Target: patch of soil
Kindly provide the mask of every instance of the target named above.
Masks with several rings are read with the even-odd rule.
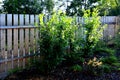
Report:
[[[71,67],[71,63],[69,62],[65,62],[67,63],[62,63],[62,65],[57,67],[57,68],[50,73],[48,74],[44,74],[44,75],[38,70],[34,68],[30,69],[29,70],[25,69],[16,73],[10,75],[5,78],[4,80],[120,80],[120,71],[113,71],[110,73],[104,73],[100,75],[96,76],[85,72],[79,72],[71,71],[69,68],[70,65]],[[119,56],[120,52],[120,51],[119,49],[116,55]],[[66,65],[68,66],[65,66]]]
[[[86,74],[82,73],[84,72],[76,72],[68,70],[68,68],[66,67],[62,68],[58,68],[53,71],[49,74],[42,75],[44,74],[40,73],[40,71],[36,69],[32,69],[28,70],[24,69],[23,71],[12,74],[6,77],[4,80],[120,80],[120,71],[116,71],[109,73],[105,73],[99,76],[95,76],[88,74],[90,75]]]

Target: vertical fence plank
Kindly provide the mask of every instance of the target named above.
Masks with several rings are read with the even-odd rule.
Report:
[[[13,55],[14,59],[16,57],[18,57],[18,29],[14,29],[14,39],[13,37],[14,41],[13,39],[14,43],[13,49],[14,47],[13,51]]]
[[[12,14],[7,14],[7,26],[12,26],[12,22],[14,20],[12,18]]]
[[[25,30],[25,55],[28,55],[29,53],[29,29],[27,27]]]
[[[33,54],[34,52],[34,41],[35,43],[34,38],[34,28],[30,28],[30,54]]]
[[[25,15],[21,14],[19,16],[19,25],[22,26],[24,25],[24,16]]]
[[[39,46],[38,42],[39,36],[39,32],[38,28],[35,28],[35,49],[36,53],[39,47],[38,44]]]
[[[5,60],[5,29],[1,30],[3,29],[0,29],[0,40],[1,38],[0,43],[0,61]],[[3,72],[5,72],[5,66],[4,68],[5,64],[6,63],[0,63],[0,73]]]
[[[13,49],[13,58],[19,57],[18,56],[18,29],[16,29],[18,28],[14,29],[14,33],[13,36],[14,34],[13,39],[13,44],[14,42]],[[13,62],[13,66],[11,67],[16,68],[18,67],[18,60],[14,60]]]
[[[29,55],[29,28],[25,28],[25,56]],[[26,57],[24,60],[25,65],[24,63],[24,67],[26,67],[28,62],[28,59]]]
[[[34,25],[34,15],[30,15],[30,25]]]
[[[5,63],[0,63],[0,73],[5,72]]]
[[[0,47],[0,51],[1,49],[0,54],[0,60],[4,60],[5,58],[5,29],[1,29],[0,32],[0,36],[1,34],[0,38],[1,39],[0,42],[1,40],[0,45],[1,43]]]
[[[35,26],[38,26],[39,24],[39,16],[37,15],[35,15]]]
[[[7,58],[10,59],[12,58],[12,29],[7,29]],[[7,68],[9,71],[12,67],[12,62],[10,61],[8,62],[7,63]]]
[[[5,20],[6,22],[6,17],[5,19],[6,14],[0,14],[0,26],[5,26],[6,25]]]
[[[16,26],[18,25],[18,14],[14,14],[13,16],[14,22],[13,20],[13,25]]]
[[[114,36],[115,35],[114,32],[114,26],[116,25],[110,24],[108,27],[108,35],[109,33],[108,39],[111,40]]]
[[[29,25],[29,15],[27,13],[25,16],[25,25]]]
[[[119,17],[117,15],[116,19],[116,23],[115,30],[115,35],[116,35],[120,26],[119,23],[120,25]]]
[[[7,58],[10,58],[8,59],[12,58],[12,29],[7,29],[7,49],[8,53],[7,54]]]
[[[19,46],[20,46],[19,49],[20,47],[19,51],[19,55],[20,57],[23,56],[24,50],[24,30],[21,28],[19,32],[20,32],[19,35],[19,43],[20,41]]]
[[[23,30],[21,27],[19,36],[20,44],[19,42],[20,46],[19,49],[20,47],[19,52],[19,56],[22,57],[24,56],[24,28]],[[23,59],[19,59],[19,67],[23,67]]]

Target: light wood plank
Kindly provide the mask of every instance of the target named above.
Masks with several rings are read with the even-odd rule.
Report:
[[[29,29],[27,27],[25,30],[25,55],[28,55],[29,53]]]
[[[39,16],[37,15],[35,15],[35,26],[38,26],[39,22]]]
[[[19,59],[19,68],[23,68],[23,59]]]
[[[103,34],[103,39],[106,40],[108,39],[108,24],[107,27],[104,29]]]
[[[13,25],[16,26],[18,25],[18,14],[15,14],[13,15],[14,19]]]
[[[5,29],[1,29],[0,32],[0,40],[1,38],[0,42],[1,46],[0,44],[0,51],[1,49],[0,54],[0,60],[4,60],[5,58]]]
[[[12,58],[12,29],[7,29],[7,51],[8,51],[7,56],[8,60],[10,58]]]
[[[34,36],[34,29],[32,27],[30,30],[30,54],[33,54],[35,49],[35,45]]]
[[[37,52],[39,47],[38,42],[39,37],[38,34],[39,36],[39,31],[37,27],[35,30],[35,52]]]
[[[13,57],[18,57],[18,29],[14,29],[14,42],[13,53]]]
[[[30,15],[30,25],[34,25],[34,18],[35,20],[34,16],[35,15]]]
[[[19,40],[20,38],[20,47],[19,56],[23,56],[24,52],[24,30],[22,29],[20,29]]]
[[[12,26],[12,14],[7,14],[7,26]]]
[[[5,72],[5,63],[0,63],[0,73],[1,73]]]
[[[115,36],[114,32],[115,33],[114,31],[114,26],[116,25],[110,24],[108,30],[108,36],[109,34],[108,38],[111,39]]]
[[[4,14],[0,14],[0,26],[5,26],[6,25],[5,20],[6,22],[5,16],[7,15]]]
[[[29,25],[29,15],[27,13],[25,16],[25,25]]]
[[[13,62],[9,61],[7,63],[7,72],[12,69],[12,63]]]
[[[13,65],[13,69],[18,68],[18,60],[14,60],[13,62],[14,64]]]
[[[24,25],[24,16],[25,15],[21,14],[19,16],[19,25],[22,26]]]

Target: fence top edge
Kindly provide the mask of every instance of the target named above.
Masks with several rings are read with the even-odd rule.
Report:
[[[32,25],[28,26],[0,26],[0,29],[5,29],[18,28],[38,28],[35,26],[30,26]]]
[[[8,14],[17,15],[40,15],[38,14],[14,14],[10,13]],[[99,16],[102,17],[119,17],[117,16]],[[7,13],[0,13],[0,15],[3,14],[7,15]],[[82,16],[78,16],[76,17],[80,17]]]

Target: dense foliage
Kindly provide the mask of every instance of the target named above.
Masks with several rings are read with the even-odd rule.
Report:
[[[92,18],[90,18],[91,14],[90,10],[86,10],[83,17],[84,19],[84,23],[82,26],[82,30],[80,26],[80,29],[76,23],[75,25],[75,18],[68,17],[63,13],[58,12],[58,13],[53,14],[50,19],[46,22],[44,22],[44,16],[42,13],[40,16],[40,28],[39,26],[40,33],[40,37],[39,41],[40,49],[39,49],[41,56],[42,60],[41,61],[40,70],[42,70],[44,72],[48,72],[54,69],[61,63],[64,61],[70,62],[72,65],[71,69],[76,71],[77,70],[82,70],[83,63],[88,60],[94,57],[93,54],[94,54],[94,50],[96,46],[96,45],[102,36],[102,33],[104,28],[105,27],[101,26],[100,19],[99,21],[100,17],[98,15],[98,11],[99,10],[95,9],[94,10],[92,13]],[[74,64],[75,61],[81,62],[78,64]],[[80,33],[83,32],[83,34]],[[87,57],[87,60],[86,59]]]
[[[106,15],[115,16],[119,15],[120,13],[120,0],[72,0],[70,3],[70,5],[67,5],[67,7],[66,11],[67,15],[72,16],[76,15],[77,14],[79,16],[83,16],[84,14],[84,10],[90,9],[91,13],[93,10],[93,8],[97,8],[101,11],[98,13],[102,16]]]
[[[46,7],[45,11],[46,10],[50,12],[52,11],[54,5],[52,0],[47,1],[45,0],[46,1],[38,0],[4,0],[3,3],[4,3],[3,6],[3,10],[2,11],[6,13],[22,14],[24,13],[29,14],[37,14],[41,13],[44,9]]]
[[[64,56],[67,55],[64,53],[66,53],[65,51],[68,46],[73,42],[74,42],[75,36],[75,32],[74,34],[76,27],[73,22],[73,19],[69,17],[68,17],[64,15],[66,14],[58,12],[60,13],[56,13],[53,15],[52,16],[48,22],[46,23],[43,22],[43,15],[40,15],[40,40],[39,38],[40,51],[42,58],[43,58],[41,64],[41,70],[48,71],[55,68],[58,65],[64,60]]]

